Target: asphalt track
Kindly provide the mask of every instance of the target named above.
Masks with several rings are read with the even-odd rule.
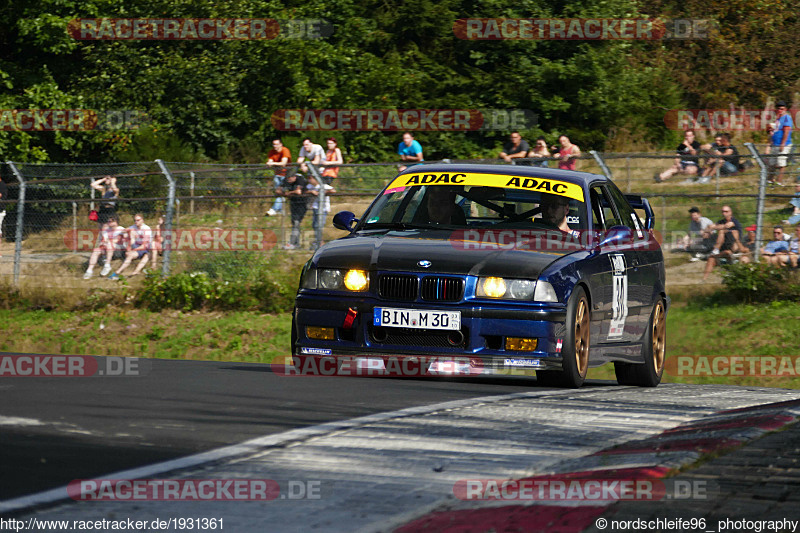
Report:
[[[268,365],[235,363],[147,360],[149,368],[139,377],[50,378],[44,377],[0,377],[0,466],[0,500],[53,488],[78,478],[86,478],[201,452],[254,438],[318,424],[404,408],[473,397],[529,391],[536,387],[534,378],[426,379],[376,379],[337,377],[287,377],[273,373]]]

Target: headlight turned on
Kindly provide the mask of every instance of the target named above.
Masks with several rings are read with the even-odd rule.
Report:
[[[345,289],[355,292],[367,290],[369,283],[369,278],[368,273],[362,270],[353,270],[345,271],[338,269],[312,269],[306,270],[301,286],[305,289],[341,290]]]
[[[533,298],[536,285],[536,281],[521,279],[507,279],[496,277],[479,278],[476,295],[479,297],[500,298],[506,299],[529,300]]]

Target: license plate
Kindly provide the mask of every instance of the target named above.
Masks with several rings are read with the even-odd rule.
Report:
[[[419,329],[458,330],[461,328],[461,316],[459,311],[418,310],[389,308],[374,308],[374,326],[397,327]]]

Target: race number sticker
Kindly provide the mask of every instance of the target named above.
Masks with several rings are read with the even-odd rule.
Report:
[[[628,282],[624,255],[620,254],[611,254],[610,257],[612,269],[612,317],[608,336],[609,340],[617,339],[622,337],[625,323],[628,313]]]

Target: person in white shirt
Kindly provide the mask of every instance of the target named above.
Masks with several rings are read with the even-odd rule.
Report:
[[[323,165],[326,161],[326,154],[321,145],[313,143],[309,137],[302,140],[302,146],[300,150],[297,162],[301,163],[307,160],[315,166]]]
[[[143,215],[139,213],[134,215],[134,225],[126,229],[129,235],[128,242],[128,250],[124,261],[118,270],[109,276],[109,279],[118,280],[122,274],[135,259],[139,259],[140,261],[131,276],[139,274],[144,268],[149,260],[152,237],[152,230],[148,225],[144,224]]]

